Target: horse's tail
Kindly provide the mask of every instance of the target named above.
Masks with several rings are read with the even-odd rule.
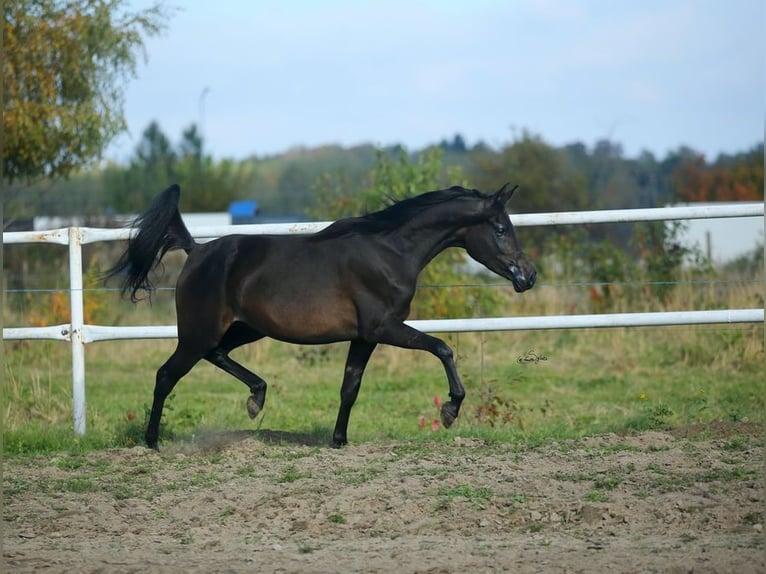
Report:
[[[159,264],[165,253],[172,250],[183,249],[188,254],[197,244],[183,222],[178,208],[180,188],[177,184],[173,184],[156,197],[147,210],[134,221],[133,228],[137,231],[129,241],[128,247],[114,266],[105,273],[105,280],[118,275],[121,279],[121,290],[123,298],[130,292],[130,300],[135,303],[141,299],[136,293],[144,290],[150,298],[154,287],[149,277],[150,271]]]

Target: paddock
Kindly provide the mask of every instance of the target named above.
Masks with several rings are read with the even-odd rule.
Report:
[[[68,246],[69,268],[70,323],[43,327],[12,327],[3,329],[3,340],[54,339],[71,343],[72,370],[73,424],[75,434],[82,435],[86,432],[85,365],[84,345],[98,341],[132,339],[173,338],[177,336],[176,326],[110,326],[85,324],[83,308],[83,273],[82,246],[91,242],[127,240],[130,236],[130,229],[104,229],[81,227],[71,227],[46,231],[22,232],[3,232],[3,244],[46,243]],[[738,309],[713,309],[655,313],[633,313],[526,317],[480,318],[410,321],[411,325],[425,332],[464,332],[625,327],[702,324],[764,323],[764,308],[742,308]],[[764,217],[764,203],[743,203],[738,204],[531,214],[513,215],[515,227],[651,221],[692,220]],[[249,234],[305,234],[322,230],[333,222],[301,222],[227,226],[196,227],[190,230],[196,239],[210,239],[234,232]]]

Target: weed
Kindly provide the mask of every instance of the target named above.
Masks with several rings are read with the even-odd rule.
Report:
[[[182,535],[181,535],[179,539],[179,543],[183,545],[189,545],[193,543],[193,537],[190,533],[186,533]]]
[[[609,501],[609,497],[607,493],[601,490],[592,490],[587,493],[585,498],[590,502],[603,503]]]
[[[522,409],[517,401],[495,394],[491,388],[487,387],[482,393],[480,401],[478,405],[475,409],[474,414],[477,424],[485,424],[492,428],[503,425],[514,425],[523,431],[524,427],[520,414]]]
[[[646,398],[641,399],[644,403],[636,416],[627,422],[627,427],[633,430],[642,431],[660,429],[669,426],[669,419],[674,413],[667,405],[661,404],[654,405]]]
[[[314,448],[312,449],[305,449],[284,451],[276,450],[272,452],[267,452],[265,456],[269,459],[289,461],[296,460],[312,456],[319,450]]]
[[[89,478],[81,477],[74,477],[66,479],[51,481],[51,490],[53,491],[79,493],[87,493],[100,491],[102,489]]]
[[[192,474],[189,481],[191,485],[201,487],[205,487],[215,485],[220,483],[221,481],[219,474],[215,470],[207,473],[203,472],[199,472]]]
[[[735,435],[728,440],[722,447],[724,450],[731,451],[743,451],[747,450],[753,446],[753,441],[750,436],[744,435]]]
[[[622,481],[622,479],[617,472],[610,472],[602,476],[597,477],[593,482],[594,488],[604,490],[614,490]]]
[[[63,470],[75,470],[80,468],[85,465],[86,461],[85,457],[81,455],[66,455],[58,457],[51,460],[51,464],[56,467]]]
[[[528,500],[528,496],[521,494],[512,494],[514,495],[509,495],[507,501],[507,505],[509,509],[514,510],[518,506],[524,505]]]
[[[572,482],[581,482],[586,481],[593,480],[594,475],[590,473],[569,473],[561,471],[557,471],[552,474],[554,479],[561,481]]]
[[[462,484],[455,487],[439,487],[438,494],[449,499],[459,498],[464,498],[480,509],[484,509],[488,500],[493,496],[493,490],[489,487],[473,487],[466,484]]]
[[[245,477],[252,477],[256,476],[256,470],[255,466],[251,464],[248,464],[241,467],[236,468],[234,472],[235,475]]]
[[[647,488],[657,492],[665,493],[679,491],[684,489],[696,483],[704,483],[727,482],[738,480],[749,480],[755,477],[755,471],[741,466],[736,466],[732,468],[719,468],[711,469],[701,472],[694,472],[682,474],[673,474],[669,471],[660,468],[651,464],[646,468],[655,472],[658,476],[650,480]]]
[[[277,482],[280,483],[290,483],[298,480],[303,478],[307,478],[311,476],[311,473],[301,473],[296,467],[291,465],[286,468],[282,474],[278,477]]]
[[[637,452],[640,450],[638,447],[629,445],[624,443],[617,443],[613,444],[606,444],[595,447],[585,449],[589,456],[596,458],[602,458],[616,453],[625,452]]]
[[[121,484],[112,489],[112,494],[116,500],[124,500],[136,498],[136,490],[130,485],[125,484]]]
[[[3,494],[7,496],[12,496],[26,492],[32,489],[33,485],[26,479],[15,476],[9,476],[7,472],[3,477]]]
[[[382,474],[384,469],[381,467],[375,467],[368,466],[356,469],[340,468],[336,469],[334,473],[343,483],[358,486],[370,481]],[[428,474],[432,476],[434,474],[429,472]]]
[[[344,524],[347,522],[345,517],[337,510],[336,511],[329,515],[328,518],[329,522],[333,523],[334,524]]]
[[[640,487],[640,488],[633,492],[633,496],[642,500],[647,498],[651,496],[653,494],[652,493],[648,488],[644,487]]]

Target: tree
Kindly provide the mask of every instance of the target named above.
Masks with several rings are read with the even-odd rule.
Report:
[[[162,130],[158,123],[153,121],[145,129],[126,170],[112,165],[106,169],[104,175],[105,183],[111,197],[111,208],[119,212],[134,213],[143,211],[155,195],[175,180],[175,170],[177,156],[169,139]]]
[[[673,178],[679,198],[685,201],[699,202],[714,201],[762,201],[764,197],[764,185],[763,144],[759,144],[750,151],[732,156],[722,156],[712,165],[707,163],[703,155],[697,154],[686,158],[676,168],[673,173]]]
[[[150,174],[156,174],[165,177],[172,174],[174,165],[176,161],[176,154],[169,139],[164,133],[157,122],[153,120],[144,131],[142,138],[136,150],[136,160],[134,160],[141,168]]]
[[[227,211],[231,200],[251,197],[255,185],[254,168],[252,164],[227,160],[213,162],[212,157],[204,153],[204,141],[197,126],[193,123],[183,131],[180,142],[175,146],[156,121],[152,121],[144,131],[128,166],[108,165],[103,172],[103,188],[108,190],[109,208],[120,213],[140,213],[162,189],[173,183],[178,183],[182,190],[180,207],[182,212],[215,211]]]
[[[307,205],[310,201],[310,190],[312,182],[312,178],[308,172],[296,162],[290,162],[286,167],[280,176],[277,184],[278,198],[278,207],[282,213],[288,213],[297,209],[298,206]]]
[[[3,166],[5,181],[27,183],[46,178],[64,177],[98,159],[109,142],[126,128],[123,113],[123,92],[126,81],[135,74],[137,55],[144,49],[144,38],[157,34],[164,26],[168,14],[160,4],[134,13],[125,9],[126,0],[4,0],[4,58],[3,62],[4,114]]]
[[[214,163],[211,156],[204,154],[204,139],[196,124],[192,124],[183,131],[181,140],[177,148],[177,160],[174,166],[174,181],[180,184],[182,190],[181,209],[185,211],[227,211],[231,202],[236,199],[248,198],[253,187],[252,179],[252,166],[226,159]],[[157,189],[165,188],[169,181]]]
[[[521,138],[497,152],[474,153],[475,166],[470,172],[472,183],[484,190],[496,189],[506,182],[520,186],[519,192],[515,195],[510,208],[513,212],[531,212],[585,209],[589,207],[587,193],[587,182],[578,169],[567,161],[566,155],[550,146],[537,136],[524,132]]]
[[[458,132],[453,138],[452,142],[449,142],[445,139],[442,140],[439,145],[440,148],[447,152],[464,153],[468,150],[464,139]]]

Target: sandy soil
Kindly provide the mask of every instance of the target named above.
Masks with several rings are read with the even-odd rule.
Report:
[[[623,436],[607,435],[526,450],[457,437],[449,442],[424,446],[400,442],[354,446],[338,451],[312,444],[312,438],[273,433],[224,433],[197,438],[194,442],[167,445],[160,455],[142,447],[4,462],[3,557],[6,572],[286,572],[519,572],[638,572],[698,573],[707,572],[764,572],[764,500],[762,427],[729,423]]]

